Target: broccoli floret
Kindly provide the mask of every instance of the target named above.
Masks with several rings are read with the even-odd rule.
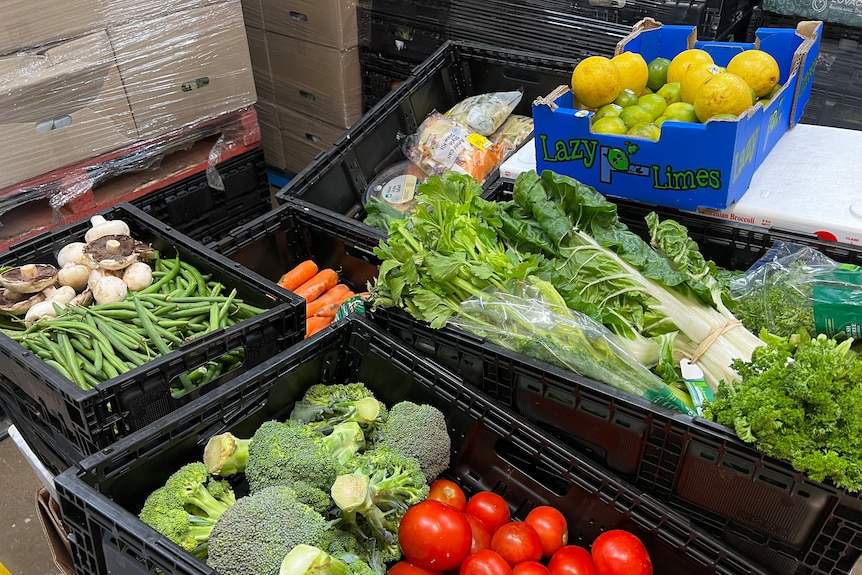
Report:
[[[328,516],[330,510],[334,505],[328,493],[319,488],[304,481],[297,481],[285,486],[291,487],[295,491],[297,499],[301,502],[309,506],[325,517]]]
[[[293,548],[284,558],[280,566],[279,575],[351,575],[351,571],[345,562],[332,556],[325,551],[315,546],[300,544]]]
[[[274,486],[262,490],[253,495],[241,498],[216,523],[209,538],[209,553],[207,564],[223,575],[272,575],[278,572],[282,559],[295,547],[300,544],[317,545],[323,539],[327,529],[327,520],[310,507],[297,500],[295,492],[291,488]]]
[[[355,422],[359,424],[368,438],[373,438],[387,415],[386,407],[375,399],[371,391],[361,383],[349,384],[316,384],[309,387],[304,396],[294,406],[290,419],[304,422],[325,435],[331,433],[334,426],[343,422]]]
[[[250,440],[237,438],[228,432],[210,438],[205,448],[203,461],[211,473],[215,475],[227,476],[242,472],[245,470],[249,449]]]
[[[451,442],[443,412],[433,406],[425,404],[420,405],[407,401],[402,401],[392,406],[387,420],[382,427],[382,438],[378,444],[388,447],[408,457],[416,458],[420,463],[422,471],[429,481],[435,479],[449,467]],[[417,428],[423,431],[417,434]]]
[[[235,504],[236,500],[233,492],[227,483],[210,477],[203,463],[191,463],[182,467],[170,476],[164,485],[149,495],[139,515],[141,520],[197,557],[202,559],[207,557],[207,544],[214,525],[224,512]]]
[[[401,555],[397,540],[397,532],[402,517],[409,507],[425,499],[430,491],[417,459],[402,455],[384,445],[356,456],[349,464],[352,472],[338,476],[331,488],[332,498],[340,510],[339,517],[335,522],[339,527],[350,531],[361,541],[372,540],[383,563],[400,559]]]
[[[252,494],[271,486],[282,485],[290,486],[297,482],[302,482],[328,492],[334,479],[345,470],[342,461],[349,458],[365,445],[364,437],[356,423],[341,423],[331,435],[325,437],[299,421],[288,420],[284,422],[268,421],[261,425],[251,439],[245,473]]]

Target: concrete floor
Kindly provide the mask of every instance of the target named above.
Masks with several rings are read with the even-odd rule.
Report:
[[[11,438],[0,440],[0,503],[0,563],[13,575],[56,575],[60,572],[55,565],[45,536],[36,512],[35,495],[42,484],[32,470]],[[5,432],[9,424],[0,413],[0,433]]]

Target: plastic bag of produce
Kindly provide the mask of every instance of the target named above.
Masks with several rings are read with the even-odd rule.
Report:
[[[447,170],[452,170],[472,176],[475,180],[482,182],[502,161],[501,148],[484,136],[474,132],[451,118],[437,112],[432,112],[422,123],[415,134],[399,137],[399,144],[405,156],[424,170],[428,175],[441,175]]]
[[[477,133],[488,137],[501,126],[520,102],[523,94],[522,90],[488,93],[468,97],[458,103],[447,112],[446,116],[468,127]]]
[[[501,159],[506,159],[520,147],[522,143],[532,136],[534,128],[533,118],[514,114],[509,116],[506,121],[488,138],[501,149]]]
[[[696,415],[687,392],[670,386],[627,352],[616,340],[616,336],[588,316],[568,308],[559,294],[550,283],[531,276],[526,280],[514,282],[503,289],[495,288],[461,303],[459,312],[448,324],[468,331],[491,342],[590,378],[620,390],[690,415]]]
[[[810,246],[778,241],[749,270],[731,280],[730,292],[732,300],[731,309],[736,317],[754,334],[765,328],[771,334],[786,337],[804,327],[811,335],[824,334],[830,337],[843,335],[855,338],[862,336],[862,267],[845,264],[839,264]]]

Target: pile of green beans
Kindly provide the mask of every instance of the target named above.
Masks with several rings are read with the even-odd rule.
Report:
[[[70,306],[60,311],[56,318],[41,320],[23,330],[3,329],[5,333],[83,389],[92,389],[104,382],[172,351],[185,342],[207,333],[231,326],[266,310],[246,304],[238,298],[235,289],[224,295],[225,286],[200,273],[195,267],[177,257],[172,260],[157,258],[152,262],[154,283],[146,289],[128,295],[122,302],[88,306]],[[245,351],[238,348],[178,378],[170,384],[175,398],[241,365]]]

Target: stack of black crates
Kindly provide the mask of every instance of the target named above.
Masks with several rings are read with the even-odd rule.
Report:
[[[804,123],[858,130],[862,129],[862,37],[862,26],[855,26],[828,21],[829,12],[822,16],[824,24],[814,76],[811,95],[802,119]],[[814,18],[796,14],[783,14],[771,11],[765,6],[756,6],[748,28],[748,41],[754,41],[757,28],[779,28],[796,27],[798,22]],[[862,13],[857,19],[862,23]],[[789,5],[788,10],[794,9]]]
[[[612,55],[618,42],[630,32],[634,24],[646,17],[651,17],[663,23],[697,26],[698,39],[744,41],[755,0],[481,0],[361,0],[358,9],[364,112],[368,110],[403,80],[447,39],[468,41],[521,51],[528,51],[559,57],[579,59],[593,55]]]

